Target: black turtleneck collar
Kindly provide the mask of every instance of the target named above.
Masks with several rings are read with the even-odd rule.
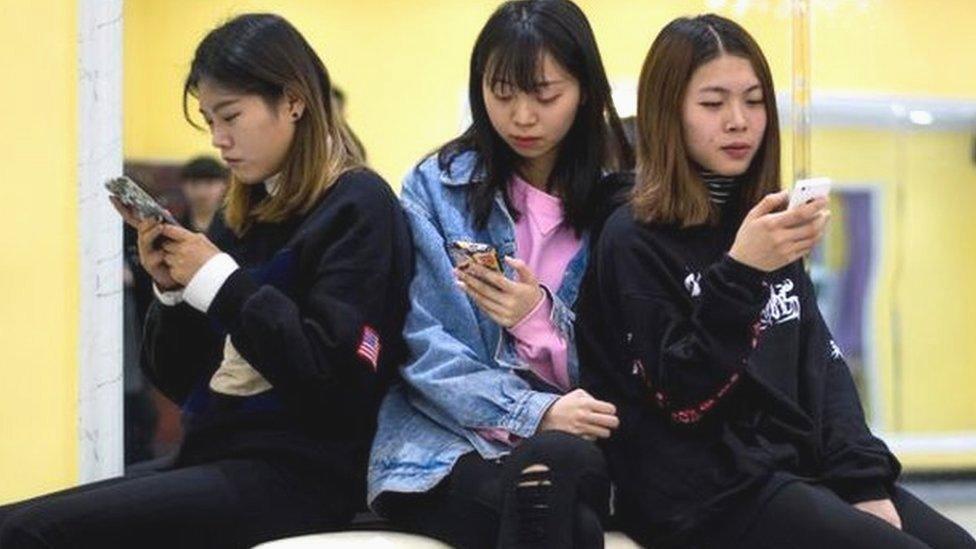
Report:
[[[742,176],[723,176],[699,167],[698,172],[708,190],[711,202],[721,207],[733,202],[736,195],[744,179]]]

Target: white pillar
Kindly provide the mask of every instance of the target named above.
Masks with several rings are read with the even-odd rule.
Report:
[[[810,22],[811,17],[810,0],[792,0],[792,25],[792,121],[793,143],[792,157],[793,161],[793,181],[810,177],[811,153],[810,149],[811,117]]]
[[[118,475],[123,471],[122,294],[122,230],[119,217],[112,209],[103,186],[104,180],[122,173],[122,0],[78,0],[78,32],[78,184],[80,300],[78,343],[79,375],[78,392],[79,482],[83,483]]]

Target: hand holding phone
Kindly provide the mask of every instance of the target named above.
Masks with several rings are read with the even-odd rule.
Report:
[[[175,279],[165,259],[166,253],[161,244],[167,239],[162,233],[166,224],[159,222],[143,220],[137,228],[138,234],[138,248],[140,264],[151,277],[160,290],[167,291],[181,288],[182,284]]]
[[[826,208],[826,193],[823,185],[808,185],[798,182],[796,191],[788,198],[786,191],[769,194],[757,203],[748,213],[740,226],[729,253],[730,257],[743,264],[765,272],[775,271],[807,255],[823,235],[830,213]],[[784,205],[792,202],[797,203],[784,209]]]
[[[136,229],[138,237],[139,262],[161,290],[170,290],[182,287],[172,276],[164,260],[164,253],[161,244],[165,237],[161,234],[164,224],[169,223],[179,225],[169,212],[155,201],[151,196],[136,183],[127,177],[123,176],[106,182],[105,187],[110,192],[113,204],[129,225]]]
[[[493,254],[470,257],[462,257],[459,264],[453,271],[457,285],[475,304],[483,313],[500,326],[507,329],[516,325],[532,312],[547,295],[533,272],[525,262],[512,256],[507,256],[503,259],[511,268],[515,277],[510,279],[500,270],[493,248],[483,249],[479,247],[478,252],[487,253],[489,249]]]

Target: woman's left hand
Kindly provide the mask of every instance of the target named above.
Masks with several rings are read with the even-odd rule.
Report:
[[[516,325],[538,306],[545,295],[535,276],[522,260],[506,256],[505,261],[517,272],[519,280],[515,281],[507,278],[501,273],[489,269],[473,262],[454,270],[458,286],[495,322],[504,328],[510,328]]]
[[[176,225],[166,224],[161,231],[165,240],[162,245],[164,253],[164,263],[168,266],[171,277],[185,287],[201,267],[210,259],[221,252],[207,237],[200,233],[195,233]]]

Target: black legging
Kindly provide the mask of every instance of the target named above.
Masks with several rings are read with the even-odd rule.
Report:
[[[351,521],[354,508],[347,490],[337,490],[332,474],[275,460],[255,459],[229,459],[163,471],[144,470],[118,478],[90,484],[10,505],[0,507],[0,548],[7,549],[87,547],[194,548],[244,548],[272,539],[341,528]]]
[[[603,547],[603,522],[608,514],[609,482],[603,455],[594,444],[567,433],[548,431],[523,440],[508,457],[498,460],[484,460],[475,451],[465,455],[456,463],[450,475],[430,491],[423,493],[383,493],[375,506],[398,527],[442,540],[450,545],[464,549],[529,547],[558,549]]]
[[[786,548],[797,549],[878,549],[959,549],[976,547],[976,541],[965,531],[902,488],[895,485],[891,499],[901,519],[902,530],[897,529],[881,519],[855,508],[824,487],[800,482],[792,482],[778,491],[765,505],[743,539],[730,546],[760,549]]]

